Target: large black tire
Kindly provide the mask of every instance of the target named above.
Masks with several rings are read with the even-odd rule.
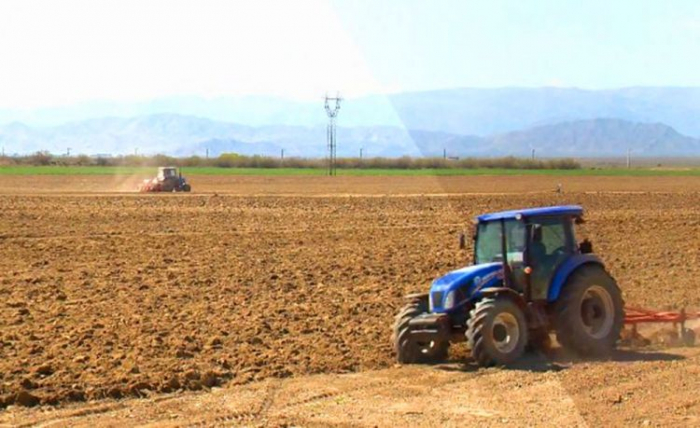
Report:
[[[410,320],[422,314],[429,312],[429,307],[427,298],[422,297],[414,300],[403,307],[396,316],[393,328],[392,339],[398,362],[402,364],[422,364],[433,363],[445,360],[448,354],[449,342],[443,341],[437,341],[425,343],[417,342],[411,337],[409,325]]]
[[[555,305],[555,328],[557,340],[564,348],[584,356],[604,357],[608,355],[614,350],[621,333],[624,321],[624,304],[619,287],[614,279],[600,265],[584,265],[576,270],[567,280]]]
[[[189,184],[185,184],[182,188],[182,191],[186,192],[190,192],[191,190],[191,186]]]
[[[520,307],[511,299],[506,296],[499,296],[494,298],[488,297],[479,301],[471,311],[467,324],[466,338],[471,349],[471,356],[479,366],[487,367],[494,365],[510,365],[523,355],[528,339],[528,330],[524,313]]]

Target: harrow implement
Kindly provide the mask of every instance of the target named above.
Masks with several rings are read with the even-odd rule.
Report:
[[[700,312],[688,312],[684,309],[678,312],[668,311],[658,311],[635,307],[626,307],[624,323],[632,326],[633,334],[637,336],[637,325],[645,323],[672,323],[674,327],[679,329],[679,337],[685,345],[690,346],[695,344],[696,335],[694,330],[686,327],[686,322],[692,320],[696,320],[700,319]]]

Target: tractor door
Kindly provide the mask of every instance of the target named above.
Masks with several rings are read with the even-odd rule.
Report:
[[[525,263],[526,236],[527,236],[525,223],[521,220],[510,219],[503,221],[495,221],[480,223],[477,228],[477,238],[475,246],[475,255],[474,259],[476,264],[495,262],[503,262],[504,254],[510,272],[509,283],[516,290],[522,292],[526,284]]]
[[[530,280],[531,296],[532,300],[546,300],[550,282],[558,266],[574,253],[574,239],[572,235],[571,219],[558,217],[559,218],[540,218],[532,222],[529,228],[528,251],[528,263],[532,269]]]
[[[526,286],[527,276],[524,270],[526,266],[525,261],[526,239],[526,226],[524,222],[520,220],[511,220],[504,223],[507,238],[506,245],[507,261],[511,275],[510,278],[511,286],[516,290],[520,292],[524,291]]]

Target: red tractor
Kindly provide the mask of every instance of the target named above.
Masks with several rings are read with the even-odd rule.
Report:
[[[155,178],[146,180],[139,186],[138,190],[143,193],[148,192],[191,192],[191,187],[176,167],[159,167],[158,174]]]

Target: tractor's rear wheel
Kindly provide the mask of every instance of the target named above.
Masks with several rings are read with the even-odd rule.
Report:
[[[424,342],[418,341],[411,337],[409,322],[414,318],[422,314],[429,312],[429,307],[427,297],[422,297],[414,300],[403,307],[399,312],[395,318],[393,329],[392,339],[397,357],[398,362],[404,364],[421,364],[438,362],[446,359],[448,354],[449,342],[445,341],[434,341]]]
[[[468,343],[471,349],[472,358],[481,366],[506,365],[513,363],[523,355],[528,339],[528,330],[524,313],[520,307],[511,299],[505,296],[499,296],[494,298],[485,298],[478,302],[472,310],[468,321],[466,334]]]
[[[624,305],[620,290],[616,282],[605,270],[602,266],[594,265],[586,265],[576,270],[567,281],[555,306],[555,326],[557,341],[565,348],[586,356],[606,356],[613,351],[620,336],[624,321]]]

